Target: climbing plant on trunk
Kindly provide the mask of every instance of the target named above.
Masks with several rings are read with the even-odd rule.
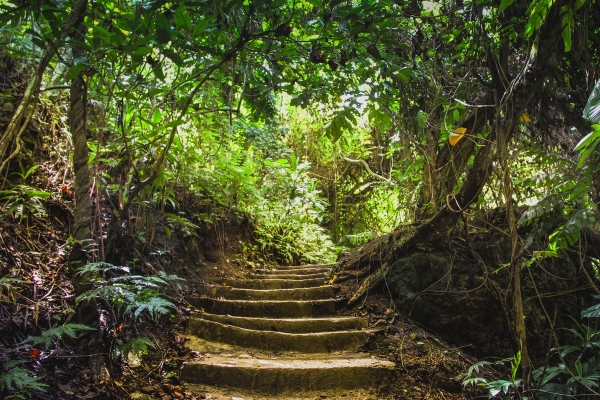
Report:
[[[564,50],[567,45],[565,29],[573,29],[572,25],[564,24],[565,7],[570,7],[569,1],[560,1],[553,4],[545,4],[543,19],[526,22],[525,29],[539,30],[529,44],[530,50],[513,76],[508,75],[503,53],[506,49],[504,38],[500,39],[500,51],[495,50],[494,43],[486,42],[481,43],[488,58],[487,69],[491,79],[489,91],[481,96],[481,102],[471,106],[473,111],[462,120],[456,121],[456,126],[465,129],[454,134],[470,132],[469,140],[455,141],[449,145],[440,141],[435,162],[429,157],[430,169],[434,164],[439,180],[434,180],[435,173],[427,172],[428,177],[420,205],[432,198],[434,202],[430,219],[413,228],[399,229],[384,240],[379,239],[359,250],[359,258],[354,254],[342,261],[341,268],[362,270],[364,280],[349,302],[354,303],[385,278],[392,264],[397,260],[419,250],[428,250],[445,247],[460,217],[478,198],[484,186],[488,182],[497,160],[508,156],[507,145],[517,137],[518,127],[532,102],[543,89],[543,82],[553,76],[558,60],[564,59]],[[512,310],[511,321],[514,325],[516,334],[515,341],[522,356],[522,370],[524,382],[528,382],[530,369],[527,351],[527,338],[524,322],[520,284],[520,244],[516,236],[516,224],[513,211],[511,183],[505,170],[505,195],[508,219],[513,239],[513,256],[510,263],[513,274],[512,291]],[[426,142],[426,146],[433,146],[437,144],[433,134]],[[507,8],[504,2],[498,9]],[[461,185],[454,191],[455,184]],[[480,108],[487,109],[482,114]]]
[[[40,59],[33,75],[29,82],[20,102],[0,139],[0,173],[7,167],[9,162],[17,156],[21,150],[21,136],[26,129],[33,116],[36,104],[35,101],[38,95],[43,76],[50,62],[57,52],[63,45],[65,40],[71,33],[77,22],[85,12],[87,1],[81,0],[77,0],[60,28],[58,26],[61,13],[51,19],[52,28],[51,32],[56,36],[48,38],[46,43],[37,41],[36,44],[43,44]],[[11,15],[7,12],[0,21],[6,22]],[[52,15],[52,10],[51,12],[46,15]]]

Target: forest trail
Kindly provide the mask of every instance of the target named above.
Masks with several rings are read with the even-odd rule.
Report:
[[[380,392],[394,369],[394,363],[378,359],[357,350],[367,342],[370,333],[365,319],[354,317],[336,317],[335,287],[324,283],[332,265],[309,265],[311,266],[282,267],[277,270],[257,270],[245,279],[225,279],[212,285],[199,288],[203,296],[186,299],[194,306],[205,311],[194,315],[190,322],[187,334],[189,347],[199,352],[200,357],[184,366],[182,378],[196,394],[209,394],[211,399],[337,399],[380,399]]]

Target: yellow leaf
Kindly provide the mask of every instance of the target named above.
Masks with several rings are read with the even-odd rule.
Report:
[[[463,137],[467,131],[467,128],[461,127],[457,127],[454,131],[450,133],[449,138],[449,142],[451,146],[455,146]]]
[[[527,114],[523,113],[520,118],[520,121],[525,123],[529,123],[533,121],[531,119]]]

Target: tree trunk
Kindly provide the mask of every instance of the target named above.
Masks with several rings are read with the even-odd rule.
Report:
[[[73,234],[75,244],[70,256],[70,260],[73,276],[73,285],[78,296],[90,289],[90,280],[94,277],[90,274],[78,275],[75,268],[85,265],[90,260],[91,238],[91,225],[93,209],[90,191],[91,187],[90,170],[88,164],[87,129],[87,87],[81,72],[77,77],[73,78],[70,87],[70,100],[69,123],[74,145],[73,166],[75,174],[75,195],[76,203],[74,212],[75,218]],[[104,346],[101,330],[89,332],[80,339],[79,352],[83,354],[90,354],[88,363],[93,379],[98,382],[104,380],[109,376],[104,364],[104,357],[100,354],[104,352]],[[85,301],[78,304],[76,311],[78,322],[93,327],[98,327],[99,316],[95,301]],[[76,42],[83,42],[85,29],[83,22],[87,5],[87,0],[81,0],[82,12],[76,24],[72,37]],[[83,50],[75,44],[73,50],[73,58],[81,57],[85,55]]]
[[[7,167],[9,162],[19,154],[20,148],[19,141],[22,134],[25,130],[33,114],[35,106],[34,101],[38,95],[41,82],[45,71],[50,61],[54,56],[60,46],[60,42],[68,36],[84,14],[87,7],[87,0],[77,0],[73,7],[69,16],[63,25],[60,38],[56,38],[48,42],[43,51],[40,61],[34,75],[31,79],[19,104],[7,126],[6,130],[0,140],[0,173]],[[14,146],[14,150],[6,157],[8,150]]]

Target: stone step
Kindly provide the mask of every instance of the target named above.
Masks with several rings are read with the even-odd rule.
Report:
[[[202,360],[194,361],[184,365],[181,376],[184,381],[199,384],[206,384],[221,387],[236,387],[276,395],[300,391],[337,390],[348,390],[359,388],[380,386],[390,375],[394,367],[394,363],[370,358],[341,354],[336,356],[330,355],[326,358],[304,358],[297,355],[289,355],[285,357],[277,357],[259,358],[244,354],[240,355],[210,354]]]
[[[233,300],[313,300],[330,298],[334,296],[334,286],[325,286],[304,288],[286,289],[252,289],[236,288],[229,286],[212,286],[201,286],[196,288],[197,292],[202,295],[210,297],[222,297]]]
[[[359,329],[366,329],[368,324],[366,319],[357,317],[339,317],[317,318],[281,318],[275,319],[271,318],[249,317],[244,317],[203,313],[195,313],[190,322],[195,318],[208,320],[248,329],[263,330],[279,332],[298,333],[327,332]]]
[[[281,279],[257,280],[224,279],[216,283],[237,288],[273,290],[274,289],[280,289],[303,288],[324,286],[326,280],[323,278],[314,278],[310,279],[295,280]]]
[[[388,394],[384,392],[378,387],[372,387],[360,388],[349,390],[323,389],[310,391],[306,390],[283,393],[277,393],[276,397],[272,394],[267,393],[263,394],[242,388],[219,386],[221,387],[199,384],[186,383],[188,390],[201,395],[210,394],[210,398],[216,400],[230,400],[234,399],[253,400],[273,400],[274,398],[278,400],[372,400],[391,399]]]
[[[308,265],[292,266],[280,266],[276,269],[279,270],[288,270],[307,269],[331,269],[337,265],[335,264],[306,264]]]
[[[304,275],[308,274],[325,273],[331,271],[331,267],[314,267],[310,268],[285,269],[257,269],[253,271],[256,274],[265,274],[269,275],[286,274],[297,274],[299,275],[304,274]]]
[[[185,299],[195,307],[213,314],[218,314],[253,317],[288,318],[320,317],[334,314],[335,310],[335,303],[334,299],[316,300],[280,301],[276,300],[226,300],[195,297],[190,297]]]
[[[365,330],[349,330],[329,332],[297,333],[291,333],[263,330],[248,329],[204,319],[193,318],[190,322],[187,335],[193,335],[206,340],[251,348],[280,352],[281,351],[295,351],[305,353],[328,353],[333,351],[356,350],[368,340],[369,333]]]
[[[296,280],[319,279],[325,282],[326,276],[324,273],[306,274],[293,274],[290,273],[286,274],[248,274],[247,277],[248,279],[259,280],[266,280],[281,279]]]
[[[367,342],[370,334],[366,319],[351,317],[334,317],[336,309],[335,292],[338,286],[326,285],[326,272],[331,271],[332,265],[288,266],[275,270],[256,270],[245,279],[224,279],[212,286],[203,286],[196,290],[204,296],[185,299],[192,305],[207,311],[193,315],[188,326],[187,346],[197,351],[200,357],[184,364],[180,378],[191,387],[214,388],[225,395],[227,399],[242,398],[246,400],[283,399],[295,400],[332,398],[339,399],[379,399],[382,386],[388,383],[394,371],[395,363],[366,356],[356,350]]]

